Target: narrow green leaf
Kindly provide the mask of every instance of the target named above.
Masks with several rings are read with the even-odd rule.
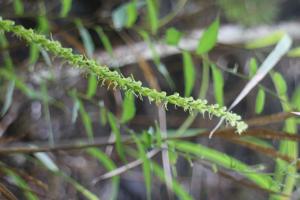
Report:
[[[136,110],[135,105],[135,99],[134,94],[130,92],[126,92],[125,95],[122,108],[123,108],[121,119],[121,123],[126,123],[132,119],[135,115]]]
[[[121,134],[117,124],[115,116],[110,112],[108,112],[108,120],[113,133],[114,133],[115,137],[116,145],[116,149],[118,154],[124,163],[125,162],[126,162],[125,150],[123,146],[122,141]]]
[[[297,110],[300,111],[300,86],[298,86],[294,92],[292,98],[292,103]]]
[[[89,77],[88,81],[88,85],[87,94],[86,94],[89,99],[91,99],[96,93],[97,89],[97,85],[98,83],[96,75],[92,74],[90,74]]]
[[[187,153],[192,154],[199,157],[199,158],[207,160],[211,162],[219,165],[228,169],[230,169],[239,173],[242,174],[261,187],[265,189],[271,190],[274,191],[278,191],[278,187],[273,186],[273,181],[271,177],[271,176],[263,174],[255,173],[252,168],[240,161],[226,154],[199,144],[195,144],[190,142],[181,141],[177,141],[175,142],[169,142],[169,144],[173,146],[178,150]]]
[[[83,186],[77,181],[69,176],[63,173],[58,173],[60,177],[62,177],[68,182],[73,185],[74,188],[83,195],[86,199],[91,200],[100,200],[100,198],[99,198],[94,194]]]
[[[88,148],[86,151],[92,156],[98,159],[99,162],[109,171],[111,171],[117,168],[115,163],[104,153],[100,150],[96,148]],[[120,178],[119,176],[113,176],[112,179],[112,192],[110,198],[112,200],[116,199],[118,192],[119,188]]]
[[[89,115],[86,111],[82,102],[78,99],[77,99],[79,103],[79,109],[80,115],[86,131],[88,138],[88,139],[91,143],[94,139],[94,135],[93,130],[92,121]]]
[[[29,56],[29,62],[28,60],[29,65],[34,65],[37,61],[39,57],[39,53],[40,53],[38,46],[36,44],[32,44],[30,45]]]
[[[25,196],[27,200],[38,200],[39,198],[32,192],[30,191],[32,190],[29,185],[28,185],[26,180],[25,180],[13,171],[7,168],[3,168],[7,175],[11,177],[12,181],[13,182],[24,192],[24,196]]]
[[[156,34],[157,31],[159,27],[159,23],[157,10],[154,0],[146,0],[147,4],[147,9],[148,21],[149,19],[152,34]]]
[[[201,80],[201,84],[198,97],[202,99],[206,99],[207,92],[209,88],[210,78],[210,64],[207,60],[203,59],[202,62],[202,71]]]
[[[64,18],[65,17],[67,16],[70,11],[72,7],[72,0],[61,0],[61,4],[60,17]]]
[[[221,70],[216,67],[215,65],[211,65],[213,78],[214,86],[214,93],[216,101],[220,106],[223,106],[224,104],[224,91],[223,93],[224,81],[223,76]]]
[[[292,57],[300,57],[300,47],[297,47],[292,49],[288,52],[287,56]]]
[[[245,45],[246,48],[250,49],[261,48],[273,45],[280,41],[285,34],[285,33],[281,31],[276,31],[278,32],[271,33],[271,34],[260,38],[253,41],[247,42]]]
[[[15,80],[13,79],[14,80],[10,80],[8,85],[7,88],[7,89],[5,97],[5,101],[1,111],[1,115],[0,116],[2,117],[7,112],[10,107],[12,103],[14,90],[15,86]]]
[[[176,44],[177,46],[182,36],[182,33],[176,29],[172,27],[173,28],[168,28],[166,32],[165,40],[167,44],[176,46]]]
[[[10,70],[0,69],[0,76],[2,76],[6,78],[8,80],[15,80],[15,86],[20,90],[27,96],[31,98],[38,98],[42,96],[37,92],[28,86],[26,84],[20,77],[18,77],[12,72]]]
[[[287,91],[287,84],[285,80],[282,75],[278,72],[274,72],[272,75],[273,83],[274,83],[278,94],[281,96],[285,95]]]
[[[113,57],[113,50],[112,46],[108,37],[104,32],[102,28],[100,26],[96,26],[95,29],[95,30],[100,38],[101,41],[105,49],[110,56]]]
[[[47,15],[41,15],[37,17],[37,24],[38,22],[37,31],[44,34],[45,34],[49,33],[50,27],[49,22],[46,16]]]
[[[249,64],[249,76],[250,78],[254,76],[256,74],[257,70],[258,67],[257,62],[255,58],[251,58]]]
[[[20,16],[24,14],[24,8],[23,1],[21,0],[13,0],[13,5],[15,13],[17,16]]]
[[[127,15],[126,26],[127,28],[131,28],[135,23],[137,19],[137,2],[135,1],[133,1],[128,3],[126,9],[127,7],[126,11]]]
[[[5,34],[0,34],[0,47],[3,48],[2,53],[4,62],[4,66],[9,69],[13,69],[13,61],[8,50],[4,50],[7,48],[8,48],[9,44],[7,38],[6,39]]]
[[[202,36],[199,41],[196,52],[200,55],[208,52],[214,47],[217,41],[218,34],[220,22],[219,19],[219,17],[217,17],[212,24],[208,27],[206,31],[204,31]]]
[[[146,188],[147,194],[147,199],[150,200],[151,198],[151,170],[150,161],[147,157],[146,153],[141,141],[140,140],[133,132],[131,135],[131,136],[135,142],[137,146],[139,154],[139,158],[143,160],[143,170],[144,180]]]
[[[263,110],[265,102],[265,93],[263,89],[261,88],[260,87],[257,93],[256,99],[255,110],[256,114],[260,114]]]
[[[92,38],[90,34],[86,28],[83,25],[80,19],[76,19],[75,22],[76,25],[78,29],[84,46],[86,51],[87,56],[92,59],[95,48]]]
[[[193,89],[196,75],[195,70],[195,68],[193,62],[192,57],[190,53],[186,51],[183,51],[183,61],[184,71],[185,89],[185,96],[190,96],[191,93]]]
[[[178,198],[182,200],[193,200],[193,199],[179,183],[174,179],[172,181],[172,188],[171,188]],[[164,170],[157,164],[155,162],[151,162],[152,167],[153,171],[160,180],[164,182],[166,181],[165,178]]]

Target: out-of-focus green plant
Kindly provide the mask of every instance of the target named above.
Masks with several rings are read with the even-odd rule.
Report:
[[[277,0],[217,0],[218,5],[222,8],[225,14],[228,19],[239,23],[244,25],[249,26],[267,23],[271,23],[277,17],[279,9],[279,1]]]

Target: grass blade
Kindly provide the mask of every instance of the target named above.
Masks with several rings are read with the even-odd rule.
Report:
[[[185,51],[183,53],[183,59],[184,73],[185,87],[184,96],[190,96],[191,93],[194,85],[196,75],[195,70],[195,69],[191,54],[189,52]]]
[[[150,160],[148,159],[141,141],[140,140],[133,132],[131,135],[131,136],[134,140],[138,148],[139,156],[140,160],[141,158],[143,162],[143,170],[144,180],[146,188],[147,194],[147,200],[150,200],[151,198],[151,171]]]
[[[136,110],[135,105],[135,96],[131,93],[126,92],[125,95],[122,108],[123,108],[121,119],[121,123],[126,123],[132,119],[135,115]]]
[[[96,94],[97,89],[97,85],[98,83],[96,75],[92,74],[90,74],[88,80],[88,85],[87,92],[86,96],[90,99]]]
[[[125,162],[126,162],[125,150],[123,146],[121,136],[120,129],[118,127],[115,116],[110,112],[108,112],[108,120],[113,133],[114,133],[116,142],[116,149],[118,154],[124,163]]]
[[[216,103],[223,107],[224,104],[224,96],[223,92],[224,82],[223,76],[221,70],[217,68],[214,64],[211,65],[213,78],[214,86],[214,93],[216,101]]]
[[[92,59],[95,48],[92,38],[88,31],[83,25],[80,19],[77,19],[76,18],[75,23],[78,29],[84,46],[86,51],[87,56]]]
[[[207,29],[203,34],[199,41],[196,52],[200,55],[208,52],[214,47],[217,41],[218,34],[220,22],[219,19],[219,17],[217,17],[214,21]]]
[[[108,171],[112,171],[112,170],[116,169],[116,166],[114,162],[104,153],[98,149],[96,148],[90,148],[86,150],[88,153],[90,155],[98,159],[98,160]],[[119,189],[120,178],[119,176],[116,176],[112,177],[112,193],[110,199],[113,200],[117,198],[118,191]]]
[[[3,117],[10,107],[12,103],[13,95],[15,87],[15,80],[13,79],[14,80],[10,80],[8,85],[7,88],[6,94],[5,97],[5,101],[1,111],[1,115],[0,116]]]
[[[246,177],[261,187],[265,189],[269,189],[276,192],[278,188],[272,183],[274,183],[271,177],[270,176],[256,173],[253,169],[242,162],[224,153],[222,153],[216,150],[212,149],[209,148],[199,144],[194,144],[190,142],[177,141],[175,142],[168,142],[177,149],[182,152],[192,154],[202,159],[204,159],[221,166],[232,170],[244,175]]]
[[[176,195],[179,199],[184,200],[191,200],[193,199],[179,183],[174,179],[172,181],[172,188],[170,188]],[[152,167],[153,171],[156,175],[161,181],[166,182],[165,177],[164,171],[159,165],[154,162],[151,162]],[[168,185],[167,183],[166,185]]]
[[[60,17],[64,18],[65,17],[67,16],[70,11],[72,7],[72,0],[61,0],[61,4]]]
[[[152,34],[156,34],[157,31],[159,27],[159,23],[157,10],[154,0],[146,0],[147,5],[147,9],[148,21],[149,19]]]
[[[260,87],[257,93],[255,107],[255,112],[256,114],[260,114],[263,110],[265,102],[265,93],[263,89],[261,88]]]

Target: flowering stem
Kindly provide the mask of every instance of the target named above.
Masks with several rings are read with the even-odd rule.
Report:
[[[211,116],[221,117],[225,119],[227,123],[236,128],[237,132],[240,133],[244,131],[247,127],[246,123],[242,121],[240,116],[234,113],[227,111],[226,107],[222,107],[217,104],[212,105],[208,105],[206,100],[199,99],[195,100],[191,97],[185,98],[176,93],[172,95],[167,95],[166,92],[159,92],[154,89],[143,87],[141,81],[136,81],[130,77],[125,78],[122,75],[115,71],[110,70],[107,66],[100,66],[95,60],[86,58],[85,56],[78,54],[74,54],[71,48],[63,48],[59,42],[48,39],[43,35],[35,33],[32,29],[27,29],[20,25],[15,25],[14,21],[4,20],[0,16],[0,31],[10,32],[21,38],[30,44],[34,43],[40,47],[50,52],[54,55],[63,59],[70,64],[78,67],[96,75],[99,81],[103,83],[106,82],[115,87],[117,87],[127,92],[131,92],[140,97],[148,97],[149,100],[167,106],[168,103],[182,108],[186,111],[187,109],[190,113],[199,112],[203,114],[207,113]]]

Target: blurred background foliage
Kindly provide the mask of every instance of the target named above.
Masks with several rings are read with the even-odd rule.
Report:
[[[51,39],[60,41],[63,45],[120,73],[125,77],[132,77],[148,87],[171,94],[176,92],[183,96],[205,99],[209,102],[229,107],[239,102],[231,108],[248,122],[249,129],[240,136],[234,130],[224,124],[220,126],[210,140],[207,136],[220,120],[210,116],[187,112],[169,105],[151,104],[150,100],[117,89],[109,82],[100,82],[95,74],[72,68],[63,60],[54,57],[36,44],[28,44],[8,33],[0,33],[0,152],[0,198],[7,199],[219,199],[297,199],[299,195],[298,157],[300,96],[299,43],[300,36],[298,23],[300,4],[297,0],[217,0],[211,1],[197,0],[62,0],[1,0],[0,5],[0,16],[4,19],[10,19]],[[247,92],[246,84],[254,88]]]

